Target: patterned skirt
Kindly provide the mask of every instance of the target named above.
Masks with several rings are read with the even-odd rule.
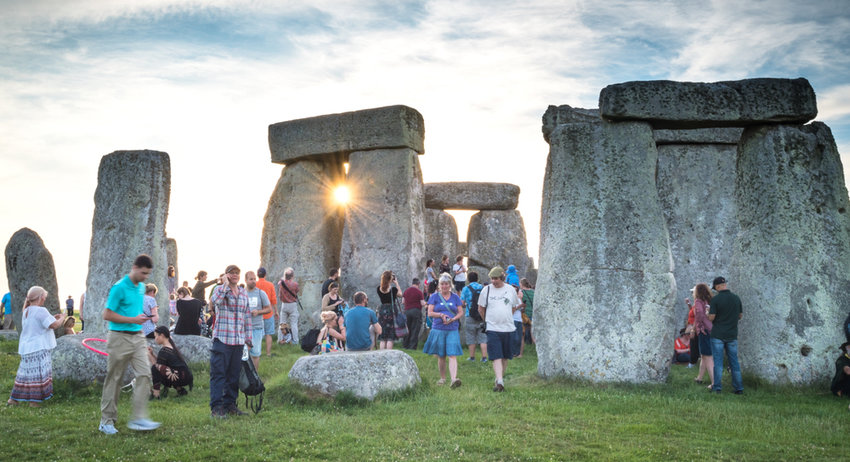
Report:
[[[47,400],[53,395],[51,350],[47,349],[31,353],[22,355],[21,360],[14,383],[10,398],[17,401],[28,401],[39,402]]]

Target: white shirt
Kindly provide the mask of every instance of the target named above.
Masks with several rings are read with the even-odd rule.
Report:
[[[453,273],[455,273],[454,276],[453,280],[459,282],[465,282],[466,280],[466,271],[465,271],[458,273],[456,272],[463,270],[464,268],[462,264],[456,263],[453,267]]]
[[[485,318],[487,330],[497,332],[511,332],[515,331],[515,326],[513,320],[513,308],[520,304],[516,291],[512,286],[505,284],[500,289],[491,284],[482,289],[479,299],[479,305],[486,308]]]
[[[37,306],[33,305],[26,308],[23,313],[22,320],[22,328],[19,343],[18,353],[21,355],[33,353],[42,350],[48,350],[56,347],[55,332],[49,327],[56,320],[45,307]]]

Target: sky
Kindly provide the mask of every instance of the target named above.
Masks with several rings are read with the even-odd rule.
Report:
[[[425,154],[420,157],[424,181],[485,181],[514,183],[521,187],[519,206],[528,233],[529,253],[537,260],[542,185],[548,147],[541,135],[541,118],[549,104],[596,108],[600,90],[610,84],[635,80],[723,81],[759,77],[808,78],[818,97],[819,120],[831,126],[845,166],[850,164],[850,2],[844,1],[497,1],[384,1],[62,0],[0,0],[0,239],[26,226],[40,234],[56,264],[60,300],[85,291],[98,165],[102,156],[117,150],[154,149],[170,154],[172,182],[167,234],[178,242],[180,279],[189,281],[200,268],[216,274],[231,262],[248,269],[258,265],[264,213],[282,167],[271,163],[267,140],[268,125],[298,118],[399,104],[416,108],[425,119]],[[239,210],[241,219],[221,227],[213,217],[218,206]],[[462,241],[472,212],[455,213]],[[8,288],[4,266],[0,271],[0,292]]]

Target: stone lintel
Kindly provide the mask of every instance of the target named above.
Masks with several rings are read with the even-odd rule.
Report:
[[[425,184],[425,207],[430,209],[483,210],[512,210],[517,207],[520,190],[519,186],[507,183],[471,182],[443,182]]]

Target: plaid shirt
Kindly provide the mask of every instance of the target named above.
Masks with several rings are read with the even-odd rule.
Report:
[[[244,288],[238,287],[238,295],[234,295],[227,285],[221,285],[214,288],[209,301],[215,310],[216,318],[213,328],[213,339],[217,338],[223,343],[229,345],[242,345],[252,340],[252,326],[247,293]]]

